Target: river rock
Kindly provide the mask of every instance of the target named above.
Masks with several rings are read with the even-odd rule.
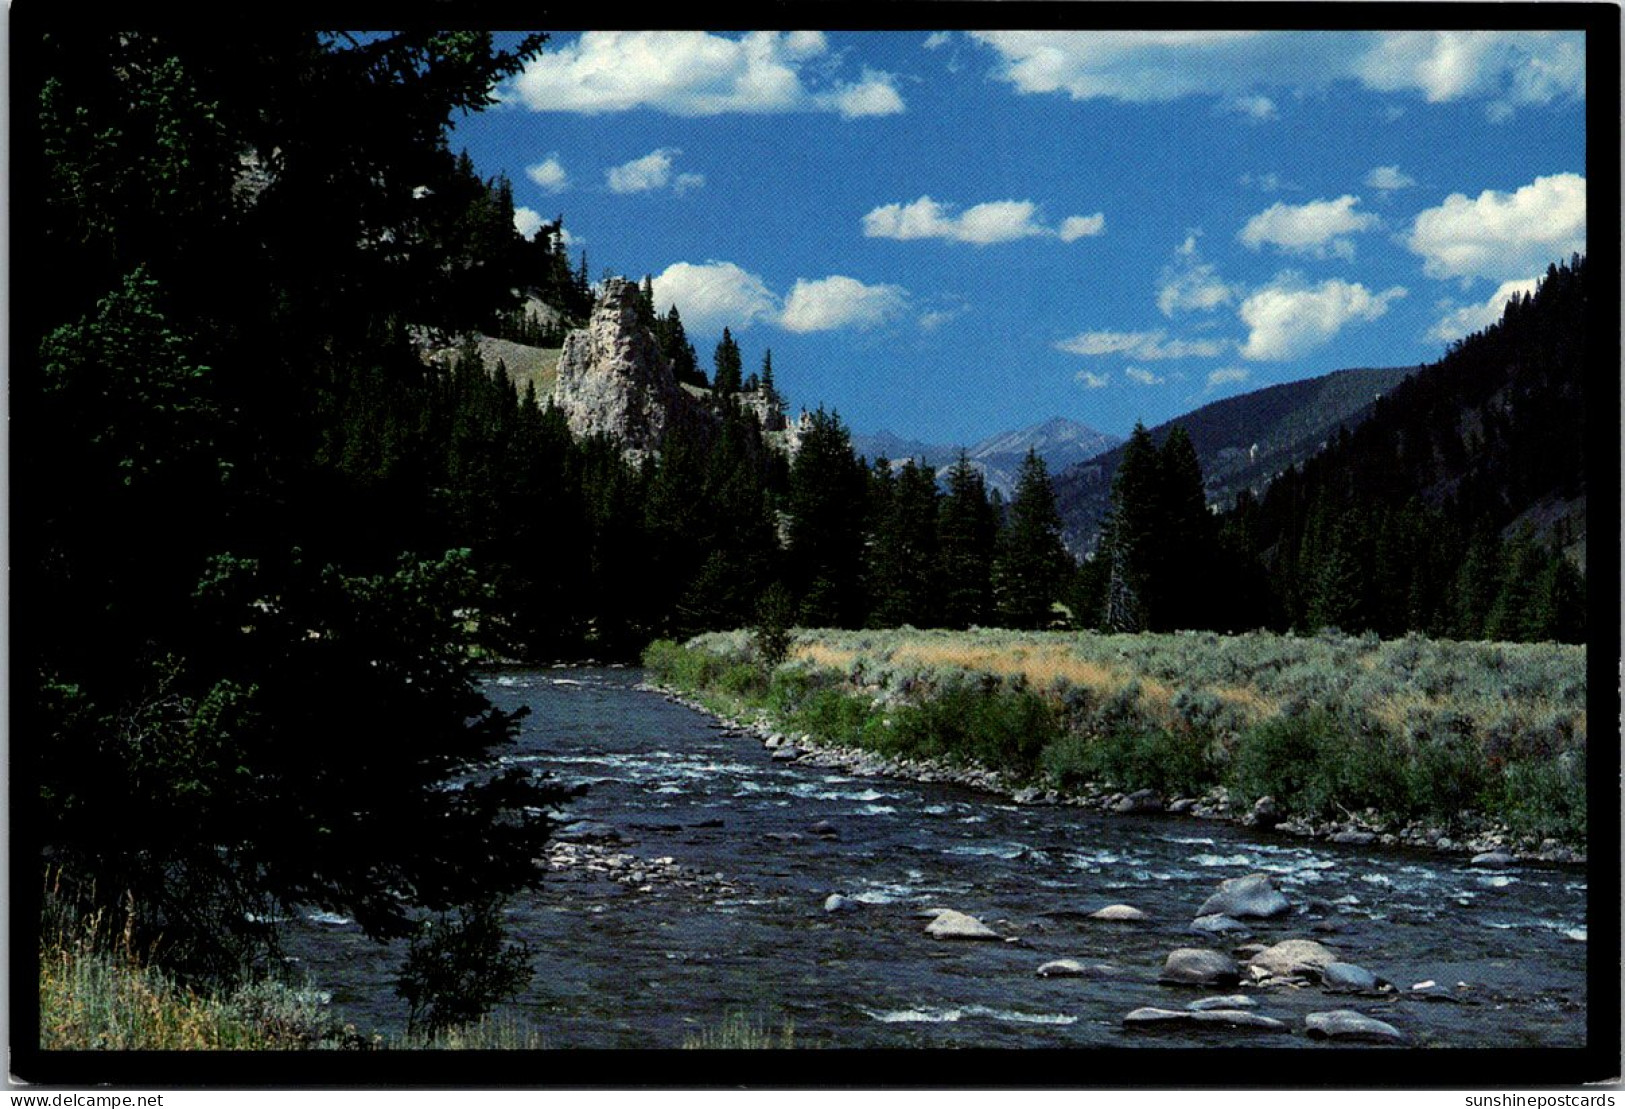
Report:
[[[826,820],[820,820],[809,826],[807,830],[810,834],[827,839],[836,839],[840,837],[840,831],[835,825]]]
[[[1159,978],[1161,983],[1185,985],[1236,985],[1240,980],[1240,974],[1234,961],[1218,951],[1200,948],[1180,948],[1173,951],[1167,956]]]
[[[1205,901],[1196,913],[1197,918],[1213,914],[1222,914],[1235,918],[1270,918],[1289,912],[1290,902],[1274,886],[1269,877],[1263,874],[1253,874],[1221,882],[1216,892]]]
[[[1369,831],[1353,829],[1348,829],[1334,834],[1328,838],[1330,843],[1348,845],[1366,845],[1375,841],[1377,837],[1375,833]]]
[[[1040,977],[1048,978],[1053,977],[1098,978],[1112,977],[1118,973],[1117,968],[1103,964],[1084,964],[1072,959],[1060,959],[1045,963],[1037,969],[1036,974]]]
[[[1246,822],[1249,825],[1266,829],[1273,828],[1281,822],[1283,815],[1275,799],[1271,796],[1265,796],[1257,799]]]
[[[1352,1010],[1336,1010],[1309,1014],[1305,1019],[1307,1036],[1316,1039],[1331,1039],[1386,1043],[1406,1043],[1408,1038],[1395,1027],[1383,1021],[1372,1018]]]
[[[1391,984],[1365,968],[1352,964],[1341,962],[1333,962],[1323,968],[1321,974],[1322,985],[1331,992],[1346,993],[1374,993]]]
[[[1212,934],[1243,933],[1249,932],[1248,926],[1233,918],[1220,913],[1196,917],[1189,927],[1192,931]]]
[[[949,940],[1000,940],[1000,936],[976,918],[955,910],[944,910],[926,927],[926,933],[934,938]]]
[[[1234,1009],[1174,1010],[1146,1007],[1132,1011],[1123,1018],[1123,1027],[1142,1030],[1175,1027],[1224,1027],[1233,1029],[1278,1032],[1290,1031],[1288,1026],[1281,1021],[1252,1012]]]
[[[1113,811],[1122,814],[1148,813],[1161,812],[1164,807],[1161,798],[1152,789],[1142,789],[1128,794],[1114,805]]]
[[[1188,1003],[1185,1008],[1192,1011],[1203,1011],[1216,1009],[1223,1010],[1235,1010],[1256,1008],[1257,1001],[1247,995],[1235,994],[1234,995],[1216,996],[1204,998]]]
[[[1475,855],[1470,861],[1471,865],[1492,868],[1502,868],[1512,865],[1515,861],[1512,856],[1504,852],[1491,851]]]
[[[1289,939],[1278,943],[1253,956],[1247,965],[1275,978],[1306,977],[1316,979],[1321,978],[1326,967],[1339,961],[1337,953],[1315,941],[1299,939]]]
[[[800,749],[792,745],[786,744],[773,749],[771,756],[773,761],[791,761],[800,757],[802,753]]]
[[[858,911],[861,907],[862,903],[835,892],[826,899],[823,906],[825,913],[840,913]]]
[[[1132,906],[1124,904],[1113,904],[1090,914],[1090,919],[1112,922],[1136,922],[1148,919],[1146,913]]]

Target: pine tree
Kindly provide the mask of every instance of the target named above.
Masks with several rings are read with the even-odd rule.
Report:
[[[1203,628],[1211,626],[1212,594],[1222,584],[1215,580],[1216,560],[1215,528],[1206,504],[1202,474],[1192,441],[1182,426],[1173,427],[1165,440],[1157,456],[1158,516],[1153,548],[1153,587],[1147,619],[1152,630],[1165,631],[1180,628]]]
[[[731,335],[729,329],[725,327],[721,338],[714,352],[714,390],[719,397],[726,398],[738,393],[742,386],[742,359],[738,345]]]
[[[704,372],[698,367],[695,349],[686,336],[678,308],[674,302],[664,319],[659,334],[661,349],[672,368],[677,383],[709,388],[709,382]]]
[[[1105,628],[1113,632],[1134,632],[1147,629],[1158,599],[1154,594],[1157,528],[1161,510],[1157,452],[1151,436],[1142,423],[1136,423],[1113,481],[1111,505],[1097,549],[1105,564],[1106,594]]]
[[[994,596],[1000,622],[1009,627],[1036,629],[1049,626],[1053,603],[1059,600],[1073,566],[1061,539],[1061,525],[1045,464],[1031,448],[1020,468],[1010,507],[1008,524],[1002,533],[993,573]]]
[[[860,625],[864,614],[862,579],[867,474],[852,452],[850,434],[836,413],[819,408],[812,416],[789,471],[785,507],[788,514],[787,577],[799,603],[798,624],[810,627],[830,626],[849,627]]]
[[[937,532],[938,494],[934,473],[910,460],[894,473],[883,459],[873,468],[876,476],[869,515],[875,524],[869,550],[870,611],[868,623],[875,627],[926,626],[932,625],[937,592],[938,542]]]
[[[989,621],[991,613],[991,576],[998,524],[981,475],[963,450],[947,477],[947,491],[940,504],[938,524],[941,601],[938,622],[944,627],[963,628]]]
[[[640,325],[646,328],[652,333],[658,334],[658,319],[655,304],[655,298],[651,275],[646,274],[640,286],[639,295],[637,302],[637,314]]]

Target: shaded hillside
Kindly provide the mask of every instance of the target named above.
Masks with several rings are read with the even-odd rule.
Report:
[[[1202,469],[1208,503],[1227,507],[1242,489],[1259,490],[1277,474],[1321,450],[1340,426],[1355,426],[1370,414],[1373,402],[1414,372],[1415,368],[1343,370],[1321,377],[1279,385],[1213,403],[1150,430],[1159,445],[1175,425],[1186,428]],[[1054,485],[1067,547],[1078,553],[1092,551],[1109,504],[1112,483],[1125,449],[1121,446],[1056,474]]]
[[[1454,344],[1444,358],[1413,375],[1377,402],[1366,420],[1299,467],[1280,475],[1258,503],[1242,503],[1224,521],[1230,533],[1266,565],[1285,618],[1295,624],[1371,628],[1382,633],[1413,629],[1462,638],[1572,638],[1582,635],[1586,528],[1586,396],[1588,312],[1585,259],[1577,255],[1567,266],[1552,265],[1534,294],[1510,300],[1499,322]]]

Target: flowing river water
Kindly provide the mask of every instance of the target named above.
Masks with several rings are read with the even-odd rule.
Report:
[[[1186,817],[1098,815],[1063,805],[1023,805],[955,786],[866,777],[774,758],[757,740],[643,688],[634,669],[554,669],[493,674],[485,687],[498,706],[531,708],[507,761],[590,787],[565,813],[566,824],[549,848],[553,868],[542,886],[511,904],[510,927],[536,951],[537,974],[513,1010],[553,1048],[671,1048],[735,1015],[773,1032],[792,1024],[796,1047],[1065,1047],[1260,1043],[1311,1048],[1303,1017],[1316,1011],[1351,1008],[1396,1026],[1416,1047],[1576,1047],[1585,1043],[1587,883],[1584,868],[1518,864],[1490,871],[1454,854],[1331,845]],[[1318,986],[1205,990],[1157,983],[1166,953],[1178,947],[1228,948],[1295,937],[1314,939],[1398,987],[1384,996],[1332,996]],[[345,919],[313,912],[297,923],[287,948],[348,1019],[364,1030],[400,1031],[406,1015],[391,979],[405,949],[371,942]],[[1240,992],[1293,1029],[1287,1036],[1207,1028],[1155,1034],[1124,1029],[1123,1015],[1145,1005],[1177,1010],[1202,996]],[[1294,905],[1288,916],[1247,923],[1251,934],[1218,937],[1189,930],[1198,907],[1223,879],[1264,872]],[[1003,942],[937,941],[924,930],[939,907],[970,913],[1004,936]],[[1037,967],[1060,958],[1100,968],[1087,978],[1040,978]],[[1143,910],[1146,921],[1108,924],[1088,914],[1116,902]],[[844,911],[825,910],[832,893],[856,903]]]

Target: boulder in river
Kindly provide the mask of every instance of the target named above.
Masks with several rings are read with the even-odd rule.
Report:
[[[1241,980],[1235,961],[1220,952],[1201,948],[1179,948],[1169,953],[1159,977],[1159,982],[1183,985],[1235,985]]]
[[[1315,941],[1300,939],[1289,939],[1278,943],[1253,956],[1248,962],[1247,966],[1273,978],[1303,978],[1320,979],[1326,966],[1340,961],[1336,952]]]
[[[1121,814],[1154,813],[1163,811],[1163,802],[1154,790],[1142,789],[1133,792],[1124,797],[1114,805],[1113,811]]]
[[[1072,959],[1059,959],[1042,964],[1035,973],[1040,977],[1064,977],[1097,978],[1110,977],[1118,973],[1116,968],[1103,964],[1084,964]]]
[[[1392,984],[1365,968],[1344,962],[1332,962],[1321,969],[1321,983],[1330,992],[1345,993],[1374,993],[1392,989]]]
[[[1502,868],[1512,865],[1515,861],[1514,857],[1504,852],[1491,851],[1475,855],[1470,861],[1470,865],[1491,868]]]
[[[926,933],[934,938],[952,940],[1000,940],[1000,936],[976,918],[962,912],[951,909],[942,911],[926,928]]]
[[[832,839],[839,838],[840,834],[838,827],[826,820],[819,820],[808,827],[807,831],[815,836]]]
[[[1174,1010],[1146,1007],[1132,1011],[1123,1018],[1124,1028],[1145,1030],[1186,1027],[1221,1027],[1242,1030],[1285,1032],[1290,1030],[1284,1022],[1249,1011],[1236,1009]]]
[[[1215,913],[1197,917],[1190,925],[1190,930],[1210,934],[1248,933],[1250,930],[1247,925],[1229,916],[1219,913]]]
[[[1146,920],[1148,915],[1141,910],[1125,904],[1112,904],[1088,915],[1092,919],[1111,922],[1136,922]]]
[[[862,903],[838,893],[833,893],[825,901],[823,905],[825,913],[839,913],[856,911],[861,908]]]
[[[1392,1025],[1352,1010],[1336,1010],[1309,1014],[1306,1018],[1306,1032],[1309,1037],[1317,1039],[1331,1039],[1386,1043],[1406,1043],[1408,1038]]]
[[[1271,796],[1265,796],[1259,798],[1255,803],[1246,822],[1251,826],[1267,829],[1272,828],[1281,823],[1283,815],[1275,799]]]
[[[1276,889],[1267,875],[1255,873],[1247,876],[1225,880],[1197,911],[1197,918],[1213,914],[1222,914],[1235,918],[1272,918],[1288,912],[1291,906],[1287,898]]]
[[[1256,1008],[1257,1001],[1247,995],[1235,994],[1231,995],[1206,997],[1186,1004],[1186,1009],[1193,1011],[1201,1011],[1217,1009],[1222,1010],[1235,1010]]]

